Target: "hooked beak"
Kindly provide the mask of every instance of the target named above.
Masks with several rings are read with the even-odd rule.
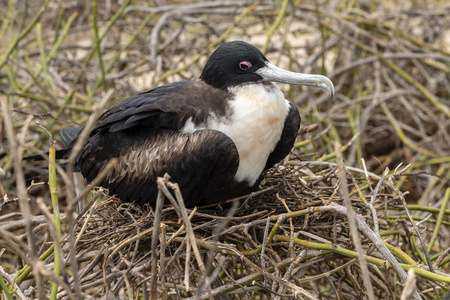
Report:
[[[334,95],[334,86],[330,79],[324,76],[291,72],[280,68],[266,61],[266,65],[255,72],[256,73],[263,77],[263,81],[285,83],[299,85],[303,85],[316,86],[327,90],[331,95],[331,100]]]

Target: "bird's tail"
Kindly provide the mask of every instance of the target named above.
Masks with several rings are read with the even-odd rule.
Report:
[[[28,156],[23,158],[24,161],[42,161],[47,159],[48,157],[48,151],[45,156],[40,154]],[[57,150],[56,153],[55,158],[58,160],[67,158],[70,153],[70,149],[64,149],[60,150]]]
[[[63,159],[67,158],[70,154],[72,146],[75,141],[80,133],[82,131],[83,127],[68,127],[70,128],[65,128],[61,130],[59,134],[62,140],[66,145],[67,147],[66,149],[58,150],[56,152],[56,159]],[[31,156],[25,157],[24,160],[29,161],[29,160],[38,161],[46,160],[46,157],[42,155],[33,155]],[[48,152],[47,155],[48,157]]]
[[[59,134],[63,142],[68,146],[70,146],[77,138],[81,132],[83,128],[84,127],[68,127],[70,128],[65,128],[61,130]]]

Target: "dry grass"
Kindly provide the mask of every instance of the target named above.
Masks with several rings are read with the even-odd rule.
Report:
[[[205,300],[220,294],[236,299],[288,299],[400,299],[402,293],[411,293],[403,299],[441,299],[449,287],[450,211],[446,208],[450,195],[450,7],[442,2],[401,4],[371,1],[366,8],[351,1],[332,1],[311,5],[291,1],[277,2],[229,1],[155,5],[151,8],[137,1],[124,1],[123,6],[107,1],[73,1],[68,4],[11,1],[0,7],[0,92],[1,102],[0,193],[5,196],[0,211],[0,279],[1,298],[80,297],[160,298],[173,299],[194,297]],[[165,179],[160,181],[161,199],[170,196],[173,203],[154,209],[142,209],[106,196],[103,191],[91,191],[57,166],[60,180],[50,173],[50,191],[45,180],[24,181],[43,172],[29,162],[22,163],[21,156],[49,151],[48,134],[56,135],[61,128],[86,123],[92,114],[129,96],[158,85],[198,75],[207,57],[219,43],[236,39],[245,40],[265,50],[272,63],[291,70],[328,75],[335,84],[337,97],[331,102],[317,89],[282,86],[287,97],[299,106],[304,129],[291,156],[277,167],[269,171],[258,193],[217,207],[184,209],[171,190],[176,187]],[[416,282],[403,287],[409,269],[414,269]],[[61,211],[61,226],[58,221],[57,211]]]

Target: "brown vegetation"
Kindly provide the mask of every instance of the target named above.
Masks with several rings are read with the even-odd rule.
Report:
[[[1,102],[0,193],[4,197],[0,207],[0,277],[1,298],[84,297],[192,299],[208,299],[221,295],[236,299],[383,299],[420,299],[440,299],[446,294],[450,283],[450,210],[446,208],[450,195],[450,7],[442,2],[380,3],[375,2],[326,1],[312,5],[297,1],[234,1],[200,2],[158,1],[91,1],[10,1],[0,6],[0,94]],[[52,151],[49,134],[56,136],[61,128],[88,122],[104,108],[135,94],[165,83],[198,76],[207,57],[221,43],[235,39],[245,40],[262,49],[273,64],[294,71],[325,74],[335,83],[336,95],[332,102],[318,89],[282,86],[288,99],[297,104],[302,116],[302,131],[290,157],[267,173],[258,193],[215,207],[185,208],[172,191],[177,187],[166,178],[160,180],[161,198],[171,203],[154,209],[143,209],[107,196],[103,190],[84,185],[57,166],[58,180],[50,167],[49,185],[37,163],[21,162],[23,156]],[[409,269],[415,270],[415,283],[404,287]]]

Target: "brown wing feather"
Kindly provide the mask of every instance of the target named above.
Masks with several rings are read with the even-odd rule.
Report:
[[[188,134],[184,134],[165,129],[151,130],[144,128],[115,132],[105,132],[90,139],[88,146],[82,154],[79,163],[82,174],[89,181],[93,180],[110,159],[117,158],[119,161],[101,185],[109,189],[110,194],[116,194],[123,201],[154,205],[157,195],[156,178],[167,173],[171,176],[173,181],[178,183],[187,206],[192,206],[202,203],[217,203],[232,197],[241,195],[252,190],[245,182],[239,184],[233,180],[239,164],[239,159],[236,147],[230,138],[220,132],[212,130],[202,130]],[[110,147],[114,145],[114,151],[104,151],[105,147]]]

